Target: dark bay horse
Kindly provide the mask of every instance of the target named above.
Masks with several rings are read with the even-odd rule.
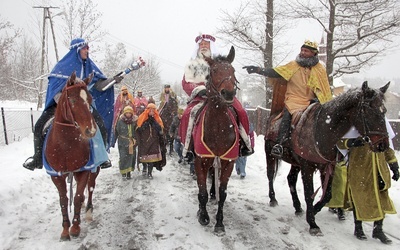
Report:
[[[239,138],[237,124],[237,115],[230,107],[236,94],[237,86],[237,81],[234,74],[235,71],[231,64],[234,59],[235,53],[233,46],[227,57],[220,56],[214,59],[209,58],[205,58],[210,67],[210,73],[206,84],[207,98],[195,126],[193,136],[194,140],[195,160],[195,169],[199,191],[198,196],[199,203],[198,220],[201,225],[208,225],[210,221],[206,206],[208,201],[207,182],[208,171],[212,168],[214,163],[216,181],[216,186],[218,202],[218,209],[216,217],[216,224],[214,230],[217,233],[222,233],[226,231],[223,222],[223,208],[227,195],[227,185],[232,172],[235,160],[238,156],[239,152],[238,144]]]
[[[352,89],[328,102],[323,104],[316,103],[311,105],[302,115],[292,131],[290,140],[286,141],[284,145],[284,152],[282,160],[293,165],[287,178],[296,214],[302,214],[301,205],[297,195],[296,186],[298,173],[301,172],[303,182],[306,205],[306,219],[310,227],[310,235],[322,235],[322,232],[315,222],[315,216],[331,198],[332,173],[335,163],[335,158],[337,153],[336,146],[337,141],[343,137],[353,125],[369,144],[372,151],[381,152],[387,149],[389,144],[385,121],[386,109],[383,102],[385,93],[389,86],[389,83],[379,89],[371,89],[365,81],[360,88]],[[269,181],[269,194],[271,207],[277,205],[273,183],[279,161],[271,154],[271,150],[274,145],[279,122],[275,122],[276,114],[269,118],[268,130],[265,139],[265,148],[267,164],[267,173]],[[321,174],[321,180],[324,191],[320,200],[314,206],[314,195],[313,176],[315,170],[319,170]]]
[[[61,240],[70,240],[70,236],[74,237],[78,237],[80,233],[80,215],[82,203],[84,202],[84,192],[91,171],[87,170],[81,171],[82,166],[85,166],[89,160],[90,148],[90,144],[89,139],[95,136],[97,129],[96,124],[90,109],[92,98],[87,89],[87,85],[91,82],[93,75],[83,80],[77,78],[74,72],[68,79],[59,99],[52,127],[47,137],[47,141],[45,151],[45,157],[48,164],[55,172],[51,174],[51,178],[58,190],[59,194],[61,211],[63,220],[62,224],[63,230],[61,234]],[[67,187],[66,180],[68,176],[72,182],[72,175],[76,182],[76,188],[75,195],[73,199],[74,209],[74,214],[71,227],[68,212],[68,206]]]
[[[178,103],[176,99],[174,98],[169,98],[168,102],[166,102],[159,112],[160,116],[162,120],[163,121],[166,141],[165,145],[169,145],[169,155],[172,155],[173,149],[173,142],[174,138],[170,136],[169,131],[171,125],[174,117],[177,115],[178,111]]]

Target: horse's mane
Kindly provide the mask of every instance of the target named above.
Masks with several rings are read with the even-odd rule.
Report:
[[[228,57],[223,55],[219,55],[215,57],[214,60],[215,61],[219,62],[228,61],[227,58]]]
[[[344,109],[348,109],[354,106],[354,104],[359,102],[363,94],[363,92],[361,88],[357,87],[358,88],[354,88],[350,89],[346,92],[336,97],[330,101],[322,105],[324,106],[324,107],[328,112],[338,107],[339,106],[343,108]],[[377,97],[385,101],[385,96],[378,90],[370,88],[368,88],[367,93],[367,98],[371,98],[374,96],[379,96]]]

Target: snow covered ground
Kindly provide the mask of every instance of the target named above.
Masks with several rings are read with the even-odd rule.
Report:
[[[209,249],[400,249],[400,237],[397,233],[399,229],[400,215],[388,215],[384,222],[384,230],[393,241],[393,245],[387,246],[372,238],[372,222],[364,223],[364,230],[368,237],[367,241],[357,240],[353,235],[353,217],[351,212],[346,212],[346,221],[339,221],[336,216],[324,208],[315,218],[325,236],[311,236],[304,216],[295,217],[286,178],[290,165],[282,164],[275,183],[279,207],[269,207],[268,188],[262,135],[256,138],[256,153],[248,158],[246,179],[240,179],[234,170],[228,186],[228,195],[224,209],[225,236],[218,236],[213,233],[217,203],[207,203],[211,221],[208,226],[202,226],[197,222],[196,214],[198,206],[196,181],[191,178],[188,166],[178,164],[176,157],[169,157],[167,165],[162,172],[155,171],[153,180],[148,180],[135,171],[132,180],[123,181],[119,173],[118,164],[118,151],[112,148],[110,156],[114,166],[101,171],[94,194],[94,221],[89,223],[82,220],[80,236],[68,242],[59,242],[62,221],[57,192],[45,170],[30,171],[23,168],[22,164],[33,152],[33,140],[31,136],[22,140],[0,148],[1,173],[0,178],[0,249],[66,249]],[[397,209],[400,210],[400,183],[393,182],[390,193]],[[303,188],[299,178],[298,190],[304,207]],[[396,152],[399,159],[400,153]]]

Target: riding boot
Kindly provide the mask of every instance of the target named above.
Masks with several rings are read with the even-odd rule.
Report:
[[[30,170],[41,169],[43,166],[42,156],[43,150],[43,146],[47,129],[45,132],[44,129],[49,120],[53,117],[56,109],[56,105],[54,105],[46,109],[42,114],[38,120],[35,125],[34,132],[34,152],[35,152],[33,156],[28,158],[23,164],[23,167]]]
[[[357,220],[356,217],[356,213],[354,208],[353,213],[355,228],[354,235],[355,235],[357,239],[362,240],[367,240],[367,238],[364,232],[363,233],[362,221]]]
[[[103,119],[100,114],[97,110],[93,108],[92,113],[94,119],[100,130],[100,132],[102,136],[104,145],[107,150],[108,143],[107,145],[108,134],[107,136],[107,130],[104,122]],[[101,167],[99,168],[104,169],[112,167],[112,164],[110,160],[108,160],[106,161],[99,166]]]
[[[282,143],[287,139],[287,135],[289,132],[291,124],[291,120],[292,116],[287,109],[284,109],[282,118],[278,133],[277,141],[278,143],[272,147],[271,154],[276,157],[281,158],[283,154],[283,150]]]
[[[387,244],[391,244],[392,242],[392,240],[387,237],[384,233],[382,228],[383,226],[383,218],[382,220],[376,221],[374,221],[374,225],[372,235],[373,238],[379,239],[382,243]]]

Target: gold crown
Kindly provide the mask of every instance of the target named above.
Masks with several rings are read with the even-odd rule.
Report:
[[[318,50],[318,43],[316,42],[312,42],[309,40],[305,40],[304,45],[315,49]]]

